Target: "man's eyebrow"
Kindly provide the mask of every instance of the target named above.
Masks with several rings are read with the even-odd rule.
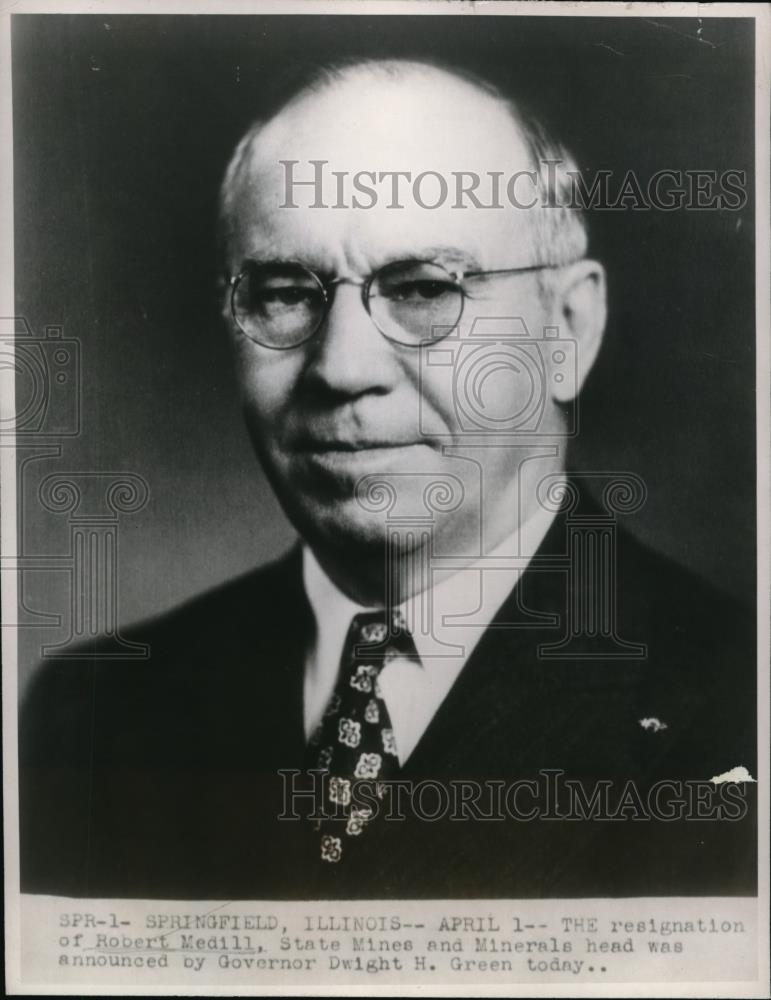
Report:
[[[299,262],[299,256],[284,253],[277,247],[270,245],[265,245],[253,249],[244,253],[243,259],[261,264],[266,263],[282,263]]]
[[[262,266],[267,265],[304,264],[298,257],[279,254],[264,253],[260,252],[247,255],[243,261]]]
[[[377,266],[381,267],[390,263],[413,260],[434,261],[450,267],[456,266],[465,271],[480,270],[480,262],[474,254],[457,246],[443,245],[433,245],[426,247],[406,249],[404,251],[391,253]],[[327,274],[328,270],[312,259],[313,255],[287,255],[268,246],[247,255],[245,259],[261,265],[298,263],[320,274]]]
[[[425,247],[416,254],[410,255],[420,259],[433,260],[445,264],[458,265],[465,270],[479,270],[480,264],[478,258],[471,253],[458,247],[446,245]]]

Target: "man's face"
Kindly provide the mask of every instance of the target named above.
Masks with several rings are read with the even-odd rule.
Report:
[[[387,511],[377,501],[376,482],[386,482],[393,514],[409,518],[434,515],[436,536],[448,539],[451,551],[478,545],[481,523],[508,517],[508,532],[516,526],[517,473],[524,459],[543,452],[544,435],[561,435],[559,410],[548,396],[539,417],[540,439],[524,433],[517,449],[488,433],[505,416],[525,412],[532,401],[533,381],[526,368],[503,364],[493,350],[470,366],[475,320],[520,317],[535,341],[553,318],[540,293],[535,273],[469,281],[462,322],[431,359],[426,348],[395,345],[382,336],[365,309],[359,286],[338,284],[327,319],[312,340],[288,350],[275,350],[248,339],[230,319],[249,432],[273,487],[293,523],[310,543],[332,547],[382,543]],[[303,99],[270,122],[257,140],[248,172],[237,193],[229,269],[237,274],[246,258],[300,262],[319,275],[360,280],[392,261],[434,260],[453,272],[522,267],[538,263],[529,212],[511,209],[454,208],[454,193],[435,211],[418,206],[406,185],[401,209],[391,208],[383,186],[375,208],[310,208],[315,193],[309,188],[294,188],[295,208],[287,207],[286,173],[279,161],[296,160],[295,178],[312,178],[311,160],[327,160],[325,202],[332,207],[338,198],[332,171],[412,171],[437,171],[449,177],[451,171],[504,172],[533,169],[522,140],[506,112],[488,97],[453,77],[438,74],[421,79],[342,84]],[[432,483],[445,484],[454,496],[439,514],[425,503]],[[350,206],[352,187],[348,179],[344,202]]]

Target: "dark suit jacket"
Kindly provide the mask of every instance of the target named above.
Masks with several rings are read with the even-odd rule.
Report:
[[[309,821],[276,820],[282,809],[283,769],[303,768],[303,657],[313,620],[301,584],[299,551],[204,596],[133,632],[130,637],[150,644],[149,660],[114,662],[87,658],[48,662],[39,670],[24,706],[20,745],[22,881],[24,891],[81,896],[180,898],[495,897],[752,894],[756,886],[753,786],[739,786],[745,818],[675,820],[459,819],[376,821],[339,866],[321,862]],[[658,779],[704,781],[739,764],[755,773],[755,619],[692,576],[619,531],[617,557],[618,636],[645,645],[646,655],[631,659],[599,659],[608,642],[600,636],[578,635],[563,660],[543,657],[543,645],[556,642],[566,629],[566,601],[590,597],[591,581],[569,581],[564,564],[568,522],[559,514],[534,561],[485,633],[404,768],[404,780],[500,780],[505,786],[552,768],[582,782],[588,795],[599,779],[610,780],[616,801],[630,778],[643,799]],[[666,729],[639,725],[647,717],[666,723]],[[526,810],[533,800],[526,792],[517,801]],[[708,816],[710,805],[702,795],[701,815]]]

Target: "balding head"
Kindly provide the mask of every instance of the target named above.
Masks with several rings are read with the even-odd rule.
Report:
[[[227,253],[238,233],[239,198],[265,190],[266,171],[311,150],[312,159],[329,161],[329,169],[352,174],[365,168],[378,171],[464,170],[484,175],[498,171],[506,178],[516,171],[535,171],[539,201],[533,208],[506,206],[502,209],[525,217],[535,257],[542,263],[559,264],[584,256],[588,244],[585,220],[579,209],[563,207],[571,202],[570,172],[576,169],[568,151],[550,135],[544,126],[487,81],[466,72],[423,61],[392,59],[347,61],[320,67],[266,119],[255,122],[239,142],[228,166],[220,191],[220,222],[222,243]]]

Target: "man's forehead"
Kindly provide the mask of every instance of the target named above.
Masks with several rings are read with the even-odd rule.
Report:
[[[431,169],[444,171],[517,170],[532,166],[530,151],[509,109],[501,100],[468,81],[430,66],[390,76],[362,71],[300,97],[269,121],[256,137],[249,152],[249,166],[252,171],[268,171],[281,159],[327,159],[331,168],[343,171],[378,170],[418,172]]]
[[[455,233],[439,233],[411,226],[385,228],[377,226],[351,225],[349,220],[342,220],[338,226],[310,225],[292,226],[287,224],[278,226],[265,225],[263,218],[255,227],[242,229],[238,239],[240,256],[266,261],[297,261],[319,273],[364,275],[392,261],[415,259],[437,261],[451,271],[466,272],[482,269],[485,265],[486,251],[491,246],[469,229]]]
[[[466,197],[461,208],[455,208],[459,183],[469,185],[478,176],[480,200],[489,200],[492,174],[508,178],[513,172],[533,169],[531,153],[503,101],[452,75],[434,69],[396,77],[366,76],[344,80],[295,101],[257,133],[235,184],[232,221],[237,253],[300,259],[319,267],[363,269],[389,260],[423,255],[466,270],[506,262],[530,261],[527,245],[531,232],[527,211],[479,209]],[[448,186],[447,197],[434,209],[420,206],[414,196],[413,180],[425,172],[440,175]],[[418,192],[432,202],[440,181],[430,176]],[[376,203],[370,204],[359,183],[377,188]],[[320,206],[311,207],[321,189]]]
[[[236,256],[270,259],[298,260],[321,271],[364,273],[391,260],[417,258],[439,260],[448,267],[466,270],[479,266],[490,239],[478,232],[471,219],[453,219],[445,209],[441,214],[422,212],[411,206],[403,211],[392,211],[381,205],[370,211],[276,207],[268,208],[262,199],[243,196],[237,209],[234,230]]]

